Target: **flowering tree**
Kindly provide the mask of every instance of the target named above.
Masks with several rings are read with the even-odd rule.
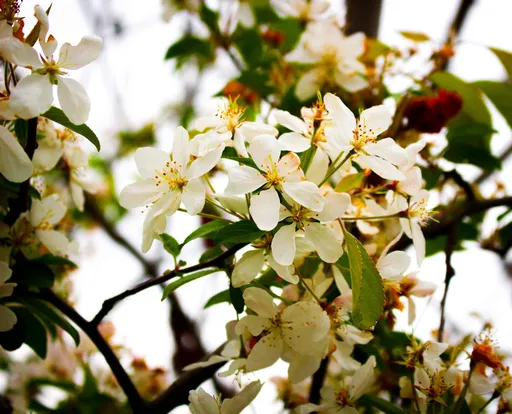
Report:
[[[478,187],[492,172],[501,168],[502,160],[490,151],[493,129],[489,100],[512,127],[510,83],[485,81],[467,83],[446,71],[461,22],[457,20],[447,41],[440,46],[423,34],[404,32],[407,49],[387,45],[360,32],[347,34],[328,0],[238,1],[218,10],[199,1],[165,2],[166,19],[186,8],[187,19],[201,26],[197,34],[191,29],[168,49],[166,59],[201,73],[215,67],[219,55],[226,54],[240,73],[220,92],[218,112],[197,117],[192,102],[185,103],[170,144],[156,149],[151,130],[120,134],[118,154],[111,160],[88,156],[82,149],[83,137],[100,150],[100,141],[87,124],[90,106],[86,89],[67,74],[94,61],[102,50],[102,39],[86,35],[77,45],[61,44],[50,33],[51,8],[34,7],[37,24],[28,31],[15,0],[0,1],[0,49],[5,83],[0,102],[0,252],[0,356],[8,381],[0,402],[0,412],[81,413],[166,413],[185,403],[193,414],[238,413],[251,404],[262,388],[276,386],[287,413],[416,412],[481,413],[494,406],[501,413],[512,412],[512,376],[503,356],[498,353],[487,325],[475,338],[447,336],[444,305],[455,270],[450,259],[466,240],[481,240],[482,223],[489,209],[508,207],[485,246],[504,257],[511,245],[512,228],[508,218],[512,201],[499,187],[491,198],[483,198]],[[79,247],[73,237],[75,228],[88,229],[95,222],[142,263],[149,279],[105,301],[92,321],[84,319],[71,305],[70,273],[79,265],[71,260]],[[163,285],[163,297],[172,303],[174,332],[178,345],[177,379],[168,385],[166,371],[152,368],[113,340],[114,326],[104,319],[119,302],[156,285]],[[204,308],[228,302],[237,318],[226,322],[226,341],[212,354],[205,354],[195,325],[181,309],[175,291],[186,283],[206,283],[210,274],[223,273],[226,289],[212,296]],[[442,251],[446,257],[446,276],[439,328],[434,338],[423,340],[394,329],[396,313],[407,307],[409,323],[415,320],[415,297],[430,297],[437,287],[416,275],[426,256]],[[141,251],[145,253],[160,242],[176,266],[163,272],[120,236],[115,227],[128,209],[142,209]],[[180,243],[167,232],[167,217],[181,214],[200,216],[204,222]],[[122,156],[134,161],[141,178],[116,193],[111,167]],[[184,245],[203,238],[209,248],[189,266],[180,257]],[[274,384],[262,384],[257,374],[282,359],[289,367]],[[51,408],[41,399],[47,387],[61,389],[65,394]],[[468,181],[457,169],[458,164],[471,164],[483,172],[474,182]],[[21,365],[7,353],[24,344],[34,351]],[[504,50],[491,49],[512,77],[512,55]],[[239,388],[231,389],[217,381],[217,376],[237,378]],[[417,69],[407,70],[420,49],[429,51]],[[220,395],[211,395],[198,386],[212,378]],[[104,178],[101,182],[91,178],[91,167]],[[193,347],[179,342],[185,336],[193,339]],[[94,363],[100,353],[108,365]],[[401,79],[398,92],[389,86]]]

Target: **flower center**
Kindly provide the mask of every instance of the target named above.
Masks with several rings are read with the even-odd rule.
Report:
[[[345,406],[349,405],[348,393],[346,389],[342,388],[341,388],[336,395],[336,403],[340,405],[341,406]]]
[[[409,218],[416,218],[421,226],[425,226],[430,218],[430,212],[426,206],[426,202],[423,198],[422,200],[416,202],[412,204],[409,208]]]
[[[223,105],[219,106],[216,116],[222,120],[223,120],[224,125],[228,131],[234,132],[237,127],[242,123],[244,116],[245,110],[246,108],[241,106],[237,104],[236,100],[231,100]]]
[[[359,120],[357,127],[353,132],[353,139],[352,144],[355,150],[362,150],[367,144],[375,142],[377,135],[381,132],[376,131],[371,128],[369,128],[363,120]]]
[[[269,186],[278,186],[284,179],[280,175],[277,169],[277,165],[274,163],[272,163],[272,166],[266,168],[266,174],[264,174],[265,177]]]
[[[47,74],[51,76],[49,77],[54,77],[58,75],[64,75],[68,72],[63,71],[59,65],[55,62],[53,58],[52,58],[48,61],[43,58],[42,57],[43,64],[44,62],[44,67],[35,71],[42,75],[46,75]]]
[[[174,160],[166,163],[165,167],[159,170],[155,170],[156,174],[153,179],[156,181],[156,187],[166,183],[171,191],[177,190],[182,191],[183,187],[188,183],[187,177],[182,176],[181,172],[182,164],[177,164]]]

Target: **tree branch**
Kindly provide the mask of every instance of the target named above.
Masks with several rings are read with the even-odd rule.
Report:
[[[442,300],[441,299],[440,310],[441,311],[439,329],[437,335],[438,342],[442,342],[443,338],[445,323],[445,309],[450,283],[452,279],[455,274],[455,270],[451,263],[452,256],[457,242],[457,235],[456,228],[453,224],[449,230],[445,250],[445,261],[446,265],[445,284],[445,288]]]
[[[329,357],[327,357],[322,360],[319,368],[312,377],[312,382],[310,390],[309,398],[309,402],[315,404],[320,403],[320,397],[321,399],[320,391],[324,383],[327,372],[327,368],[329,360]]]
[[[93,322],[89,322],[82,317],[77,311],[59,297],[51,290],[42,291],[42,297],[58,309],[73,322],[88,336],[98,349],[105,359],[120,386],[127,397],[129,404],[135,413],[146,413],[147,405],[140,394],[108,343],[99,332],[97,324]]]
[[[473,184],[477,185],[482,183],[492,176],[496,171],[494,170],[483,170],[481,174],[474,180]],[[510,144],[502,153],[498,158],[499,158],[501,162],[502,162],[509,158],[512,154],[512,144]]]
[[[119,301],[136,294],[153,286],[155,286],[168,281],[175,276],[191,273],[211,267],[219,267],[223,265],[225,259],[234,254],[244,246],[243,244],[238,244],[227,250],[217,257],[208,261],[182,269],[177,269],[165,272],[163,275],[143,282],[138,285],[104,301],[102,307],[95,317],[92,319],[91,323],[98,325],[103,319],[113,308]]]
[[[346,0],[346,34],[349,35],[358,32],[363,32],[369,37],[377,37],[380,23],[380,18],[382,6],[382,0]]]

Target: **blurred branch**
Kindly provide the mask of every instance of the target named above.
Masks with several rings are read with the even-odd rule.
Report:
[[[379,29],[382,6],[382,0],[346,0],[346,34],[349,35],[358,32],[363,32],[369,37],[377,37]]]
[[[327,357],[322,360],[319,368],[312,377],[312,382],[310,390],[309,398],[309,402],[315,404],[319,404],[321,396],[320,391],[324,383],[327,372],[327,368],[329,360],[329,357]]]
[[[464,190],[468,201],[472,202],[476,200],[476,196],[473,188],[471,184],[464,179],[457,170],[453,169],[454,170],[446,171],[442,174],[448,179],[452,179],[460,188]]]
[[[481,174],[474,180],[473,184],[480,184],[485,181],[492,176],[495,172],[494,170],[483,170]],[[512,144],[510,144],[503,152],[498,158],[503,162],[507,159],[512,155]]]
[[[100,333],[97,325],[93,322],[89,322],[82,317],[79,313],[63,300],[50,290],[47,290],[42,293],[43,298],[53,305],[72,321],[86,334],[95,345],[100,353],[103,355],[107,363],[111,369],[118,383],[127,397],[129,404],[135,413],[146,413],[146,404],[110,346]]]
[[[444,285],[445,283],[445,288],[443,296],[441,301],[440,308],[440,322],[437,337],[438,342],[442,342],[443,340],[444,329],[446,320],[445,310],[449,287],[452,279],[455,274],[455,270],[451,263],[452,256],[457,242],[457,237],[456,228],[453,224],[449,230],[445,250],[445,255],[446,271]]]
[[[181,269],[175,269],[171,271],[166,271],[163,275],[148,280],[111,298],[104,301],[101,309],[96,316],[92,319],[91,323],[99,324],[102,320],[113,308],[118,302],[126,298],[134,295],[153,286],[163,283],[178,275],[182,275],[191,273],[211,267],[220,267],[224,264],[224,260],[231,256],[245,245],[238,244],[211,260]]]

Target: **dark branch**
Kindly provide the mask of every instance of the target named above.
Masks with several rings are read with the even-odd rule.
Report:
[[[377,37],[379,29],[382,4],[382,0],[346,0],[346,34],[349,35],[358,32],[363,32],[369,37]]]
[[[473,183],[477,185],[482,183],[485,181],[495,173],[495,170],[483,170],[481,174],[475,179]],[[501,162],[502,162],[509,158],[512,154],[512,144],[510,144],[502,153],[498,158],[499,158]]]
[[[468,201],[472,202],[476,200],[475,192],[471,184],[466,181],[460,174],[457,170],[453,169],[454,170],[444,172],[444,176],[449,179],[452,179],[457,185],[463,189],[466,195]]]
[[[445,288],[442,300],[441,299],[440,310],[441,312],[439,329],[437,334],[437,338],[438,342],[443,342],[443,337],[446,319],[445,310],[449,287],[452,279],[455,274],[455,270],[452,265],[451,261],[454,250],[457,243],[457,236],[456,227],[452,226],[449,230],[445,250],[445,261],[446,265],[445,282]]]
[[[315,404],[319,403],[321,398],[320,391],[324,383],[327,372],[327,368],[329,360],[329,358],[327,357],[322,360],[319,368],[312,377],[312,382],[309,397],[309,402]]]
[[[43,298],[52,304],[79,327],[91,340],[96,346],[107,362],[120,386],[127,397],[129,404],[135,413],[146,413],[146,404],[110,346],[100,333],[96,324],[87,321],[74,309],[50,290],[43,291]]]

